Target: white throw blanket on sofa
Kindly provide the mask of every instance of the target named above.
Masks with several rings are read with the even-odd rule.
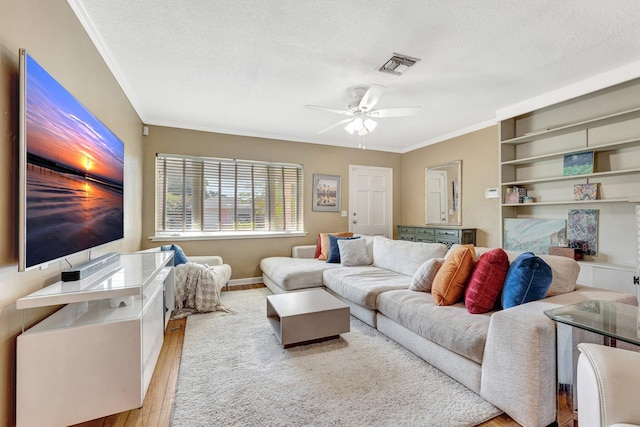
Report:
[[[171,318],[176,319],[182,318],[194,313],[202,313],[216,311],[230,311],[220,303],[221,280],[216,280],[216,270],[205,265],[190,262],[185,264],[181,264],[175,267],[175,298],[176,308]]]

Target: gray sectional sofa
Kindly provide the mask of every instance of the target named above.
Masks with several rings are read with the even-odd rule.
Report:
[[[553,282],[546,298],[507,309],[481,314],[469,314],[463,302],[448,306],[437,306],[431,293],[409,290],[413,275],[428,258],[445,256],[447,249],[445,245],[391,240],[382,237],[360,236],[367,241],[366,249],[372,261],[371,265],[347,267],[314,259],[315,246],[293,247],[292,257],[272,257],[263,259],[260,264],[265,284],[274,294],[313,288],[325,288],[350,306],[351,314],[378,330],[492,403],[524,426],[543,427],[556,421],[556,326],[543,312],[548,309],[591,299],[617,301],[637,305],[636,297],[628,294],[576,285],[579,266],[573,259],[545,255],[544,260],[553,268]],[[476,248],[476,255],[480,256],[487,248]],[[509,253],[510,260],[518,254]]]

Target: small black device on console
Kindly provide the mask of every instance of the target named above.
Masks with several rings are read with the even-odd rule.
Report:
[[[96,272],[118,261],[120,256],[120,254],[116,252],[106,254],[80,265],[80,266],[62,271],[61,276],[61,281],[74,281],[83,279]]]

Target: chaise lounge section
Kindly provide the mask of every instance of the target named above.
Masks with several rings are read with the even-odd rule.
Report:
[[[499,309],[480,314],[470,314],[464,302],[440,307],[432,293],[409,290],[421,265],[430,259],[444,257],[448,251],[445,245],[391,240],[382,237],[363,236],[372,265],[346,266],[313,259],[316,246],[295,247],[291,255],[308,257],[304,259],[281,257],[264,258],[261,262],[264,283],[275,293],[323,287],[350,306],[351,314],[380,331],[498,407],[522,425],[544,427],[556,421],[556,326],[543,312],[548,309],[591,299],[617,301],[637,305],[635,296],[608,290],[576,285],[579,266],[573,259],[555,256],[544,256],[544,261],[551,266],[554,277],[547,297],[506,309]],[[490,249],[474,248],[478,257]],[[518,253],[508,253],[511,262]]]

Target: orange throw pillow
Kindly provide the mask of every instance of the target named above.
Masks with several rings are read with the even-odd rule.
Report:
[[[452,305],[462,300],[465,292],[465,285],[473,269],[475,262],[475,250],[473,245],[462,245],[455,248],[449,255],[435,276],[432,286],[431,292],[437,305],[441,306],[446,305]]]
[[[330,245],[328,235],[332,235],[336,237],[353,237],[353,232],[335,232],[333,233],[320,233],[321,248],[321,252],[317,258],[319,260],[327,260],[328,258]]]

